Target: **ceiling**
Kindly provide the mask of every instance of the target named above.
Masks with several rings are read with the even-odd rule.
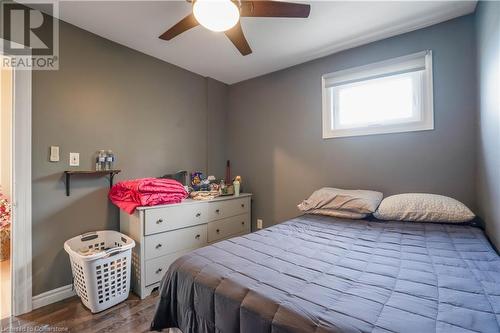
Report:
[[[311,13],[309,19],[259,18],[241,18],[242,26],[253,53],[243,58],[223,33],[211,32],[200,26],[183,33],[169,42],[160,40],[158,36],[190,12],[192,6],[185,1],[59,1],[59,17],[65,21],[103,37],[204,76],[208,76],[226,83],[231,84],[311,60],[342,50],[434,24],[473,12],[477,1],[390,1],[386,2],[372,1],[365,2],[353,1],[303,1],[311,3]]]

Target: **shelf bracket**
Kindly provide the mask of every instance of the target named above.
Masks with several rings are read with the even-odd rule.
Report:
[[[114,176],[117,174],[112,172],[111,172],[109,176],[109,185],[110,189],[112,188],[113,184]]]
[[[66,192],[66,196],[70,196],[70,173],[65,172],[65,176],[66,180],[65,179]]]

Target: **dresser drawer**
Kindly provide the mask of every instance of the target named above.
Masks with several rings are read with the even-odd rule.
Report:
[[[208,209],[206,204],[200,202],[199,204],[183,205],[179,205],[154,209],[145,210],[145,235],[149,235],[176,229],[183,228],[208,222]]]
[[[215,202],[211,203],[208,207],[208,214],[209,220],[217,220],[226,218],[247,213],[250,211],[250,198],[243,198],[239,199],[234,199]]]
[[[145,237],[145,256],[146,260],[177,252],[182,250],[198,248],[207,245],[207,227],[206,223],[201,225],[195,226],[148,236]]]
[[[145,261],[145,276],[146,274],[145,281],[146,285],[150,285],[154,283],[159,282],[163,277],[171,264],[178,258],[192,250],[183,250],[176,253]]]
[[[208,223],[208,242],[212,242],[230,237],[236,235],[248,232],[250,232],[250,221],[249,214],[240,215],[224,219]]]

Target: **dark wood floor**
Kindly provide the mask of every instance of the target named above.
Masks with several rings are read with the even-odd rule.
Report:
[[[110,332],[130,333],[148,332],[158,298],[157,292],[142,301],[136,296],[131,293],[128,300],[109,309],[93,315],[80,301],[76,296],[35,310],[27,314],[17,317],[13,317],[9,319],[3,319],[0,323],[0,332],[67,332],[98,333]]]

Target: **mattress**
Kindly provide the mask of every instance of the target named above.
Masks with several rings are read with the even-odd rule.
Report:
[[[402,332],[500,332],[500,259],[480,229],[471,226],[405,222],[378,222],[363,220],[343,220],[329,217],[305,215],[261,231],[224,241],[196,250],[180,258],[171,265],[161,284],[160,299],[152,324],[154,330],[175,326],[185,332]]]

